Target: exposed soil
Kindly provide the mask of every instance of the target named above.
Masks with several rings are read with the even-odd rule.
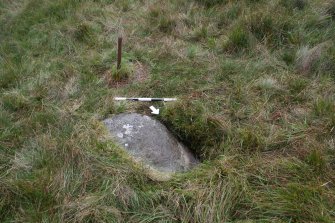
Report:
[[[149,75],[149,71],[148,67],[144,64],[140,63],[139,61],[135,61],[133,65],[134,67],[134,71],[132,75],[128,78],[117,81],[112,78],[112,75],[110,70],[107,70],[104,74],[104,78],[107,83],[109,87],[114,88],[119,88],[127,86],[128,84],[135,83],[139,83],[143,82],[147,79]]]

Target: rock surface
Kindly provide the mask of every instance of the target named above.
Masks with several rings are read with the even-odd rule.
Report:
[[[104,123],[113,138],[137,161],[139,161],[160,172],[167,173],[171,173],[185,171],[191,168],[199,162],[197,160],[190,151],[177,140],[167,129],[167,128],[158,121],[148,116],[135,113],[130,113],[128,114],[120,114],[108,119],[104,120]]]

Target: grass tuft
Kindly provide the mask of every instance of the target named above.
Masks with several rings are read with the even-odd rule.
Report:
[[[322,171],[326,166],[326,160],[324,158],[323,154],[318,150],[314,150],[308,155],[307,160],[308,164],[309,164],[314,167],[315,170],[318,171]]]
[[[264,140],[261,134],[256,131],[253,129],[248,128],[238,129],[238,136],[240,140],[240,144],[243,150],[244,150],[247,152],[255,152],[258,150],[262,149],[262,148],[264,144]]]
[[[308,0],[281,0],[280,3],[283,6],[288,9],[295,9],[302,10],[306,8],[307,5],[308,7]]]
[[[258,12],[253,14],[248,18],[246,19],[245,24],[249,29],[252,34],[260,41],[268,44],[274,46],[281,46],[284,42],[284,44],[288,42],[289,38],[289,34],[291,31],[293,26],[291,21],[284,16],[280,14],[276,16],[266,11],[261,11],[263,12]]]
[[[175,28],[177,24],[177,23],[174,17],[168,9],[163,7],[162,8],[157,5],[155,5],[151,7],[148,14],[149,15],[150,23],[151,23],[150,26],[157,30],[166,34],[171,34]]]
[[[177,103],[163,111],[163,120],[168,127],[170,129],[192,150],[201,159],[210,159],[214,157],[218,151],[215,151],[216,147],[222,142],[224,134],[224,130],[221,125],[219,121],[206,115],[203,107],[195,102],[186,103]],[[207,134],[209,132],[212,134]]]
[[[209,8],[210,7],[212,7],[219,4],[223,4],[227,3],[227,0],[196,0],[196,2],[197,2],[204,5]]]
[[[20,92],[18,91],[11,91],[13,92],[9,92],[3,95],[2,100],[2,104],[4,108],[8,110],[13,112],[23,110],[29,109],[31,105],[31,101]]]
[[[250,39],[249,34],[243,27],[239,26],[239,27],[234,28],[229,35],[228,40],[224,45],[223,48],[228,51],[237,52],[243,51],[244,50],[250,47]]]
[[[335,19],[335,1],[331,1],[328,5],[327,9],[326,10],[327,14],[329,14],[334,21]]]
[[[132,76],[134,71],[132,65],[129,63],[121,63],[121,66],[118,70],[116,66],[112,66],[111,72],[112,80],[117,81],[115,82],[124,81],[128,79]]]
[[[334,115],[335,110],[335,106],[334,101],[333,101],[329,99],[328,100],[322,99],[318,99],[320,100],[317,100],[314,106],[315,115],[320,116],[330,116],[330,117]]]
[[[250,19],[249,23],[251,32],[255,35],[257,39],[262,40],[266,37],[271,38],[273,34],[275,26],[274,21],[271,15],[267,15],[257,13]]]
[[[289,65],[294,65],[295,61],[295,57],[296,53],[294,50],[290,49],[286,50],[285,50],[283,54],[281,56],[282,60],[287,64],[285,65],[291,66]]]
[[[91,37],[92,33],[92,31],[90,27],[88,26],[90,25],[84,24],[80,24],[75,31],[74,36],[76,40],[81,41],[81,42],[86,41]]]

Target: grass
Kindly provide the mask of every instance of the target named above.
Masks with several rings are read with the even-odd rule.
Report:
[[[116,69],[118,68],[115,66],[112,67],[111,72],[111,79],[115,81],[120,81],[129,79],[133,72],[133,68],[131,64],[127,63],[122,63],[120,67],[120,69]]]
[[[61,0],[0,1],[0,146],[0,222],[335,222],[335,216],[335,111],[334,38],[335,32],[334,1],[328,0],[307,1],[303,0],[193,1],[180,0],[157,1]],[[176,174],[169,182],[157,182],[144,172],[142,167],[135,163],[113,142],[106,139],[106,131],[101,123],[102,119],[117,113],[135,111],[146,114],[148,108],[146,104],[113,102],[113,97],[121,95],[151,97],[179,97],[176,103],[158,104],[162,112],[158,118],[199,157],[202,163],[190,172]],[[105,79],[124,79],[136,73],[135,61],[148,69],[147,79],[138,83],[133,81],[116,88]],[[117,38],[121,32],[124,36],[122,73],[115,72]],[[298,65],[303,55],[307,72],[303,72]],[[313,57],[307,57],[311,49],[318,49]],[[327,48],[317,48],[327,42]]]

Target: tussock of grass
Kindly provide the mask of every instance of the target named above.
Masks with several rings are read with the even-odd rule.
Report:
[[[112,80],[117,81],[115,82],[126,80],[130,78],[133,74],[134,71],[132,70],[134,69],[130,64],[122,63],[120,69],[116,69],[118,68],[115,66],[112,67],[111,72]]]
[[[308,7],[308,1],[306,0],[281,0],[280,3],[283,6],[290,10],[293,9],[303,10],[307,5]]]
[[[197,0],[197,2],[206,6],[206,7],[210,7],[214,6],[218,4],[223,4],[227,2],[226,0]]]
[[[334,1],[330,1],[332,2],[329,2],[328,6],[326,12],[327,10],[327,13],[331,16],[334,21],[335,17],[335,3]]]
[[[220,122],[210,117],[206,117],[204,109],[200,104],[190,102],[192,103],[178,103],[164,110],[163,116],[163,120],[170,129],[174,131],[185,144],[190,147],[199,158],[203,159],[207,158],[216,157],[219,151],[214,151],[217,150],[219,145],[222,141],[224,136],[224,130]]]
[[[291,32],[293,25],[291,24],[292,22],[285,17],[285,14],[278,14],[278,18],[274,18],[267,10],[262,12],[258,12],[251,15],[249,19],[246,20],[246,26],[249,27],[250,31],[258,40],[274,46],[280,46],[288,42],[289,37],[289,33]]]
[[[334,128],[335,120],[335,107],[334,100],[330,99],[317,99],[314,105],[314,111],[315,115],[323,119],[327,125],[330,129]]]
[[[225,43],[224,44],[223,48],[228,51],[234,52],[238,52],[247,49],[250,45],[250,39],[249,34],[243,27],[239,26],[235,28],[234,28],[230,34],[229,35],[228,41]]]
[[[199,222],[205,219],[212,222],[229,221],[231,217],[239,214],[235,211],[238,207],[244,196],[247,192],[246,178],[242,174],[238,174],[237,170],[235,166],[237,160],[231,159],[225,159],[218,162],[214,162],[213,165],[204,165],[202,169],[188,175],[190,177],[194,177],[194,180],[191,186],[189,180],[182,178],[179,180],[171,183],[170,189],[172,193],[168,194],[167,198],[172,209],[177,215],[182,222]],[[184,190],[180,190],[181,187]]]
[[[334,0],[307,1],[303,0],[193,1],[140,1],[82,0],[78,1],[22,0],[23,1],[0,1],[0,138],[0,222],[7,222],[334,222],[335,204],[334,176],[335,170],[334,128],[335,124],[334,88]],[[114,103],[112,97],[121,95],[151,97],[178,97],[178,102],[160,105],[162,113],[158,118],[200,158],[203,163],[189,172],[177,174],[168,182],[156,183],[139,165],[134,163],[118,146],[108,140],[100,120],[117,113],[135,111],[148,112],[148,104]],[[148,78],[142,82],[132,82],[117,88],[108,83],[109,78],[122,81],[136,72],[135,60],[148,67]],[[124,37],[123,63],[119,73],[115,72],[116,56],[116,40],[121,31]],[[327,47],[319,49],[325,42]]]
[[[155,5],[151,6],[149,13],[149,18],[151,23],[150,26],[153,30],[154,32],[157,31],[157,30],[166,34],[171,34],[176,26],[176,20],[172,13],[170,9],[166,7],[167,6],[163,7],[162,6],[157,4],[158,5]]]

